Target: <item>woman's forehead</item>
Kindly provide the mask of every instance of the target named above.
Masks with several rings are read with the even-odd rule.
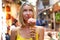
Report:
[[[32,6],[28,5],[24,5],[23,8],[24,9],[32,9]]]

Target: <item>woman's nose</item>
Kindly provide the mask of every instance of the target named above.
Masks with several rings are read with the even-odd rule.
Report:
[[[29,10],[28,12],[27,10],[27,14],[30,14]]]

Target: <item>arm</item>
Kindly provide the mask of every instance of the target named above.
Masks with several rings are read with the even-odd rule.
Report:
[[[18,32],[14,29],[10,31],[12,32],[11,33],[10,40],[16,40],[16,32]]]
[[[39,28],[39,40],[44,40],[44,28],[42,27],[43,28]]]

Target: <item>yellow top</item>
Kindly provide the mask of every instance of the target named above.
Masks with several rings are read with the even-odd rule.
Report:
[[[21,37],[21,35],[17,34],[17,36],[16,40],[32,40],[32,38],[28,38],[30,39]],[[38,33],[36,33],[36,40],[38,40]]]

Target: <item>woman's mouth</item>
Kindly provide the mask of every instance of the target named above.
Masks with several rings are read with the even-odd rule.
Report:
[[[25,17],[29,19],[30,18],[32,18],[32,16],[28,15]]]

